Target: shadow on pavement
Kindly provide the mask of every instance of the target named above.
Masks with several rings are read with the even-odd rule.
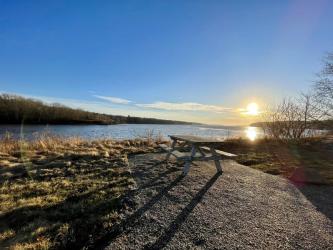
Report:
[[[186,219],[191,213],[197,205],[201,201],[205,194],[212,186],[221,174],[222,173],[216,173],[205,185],[192,199],[188,205],[181,211],[175,219],[165,231],[162,235],[162,236],[158,238],[154,244],[146,246],[145,249],[161,249],[167,245],[172,239],[180,227]]]
[[[184,179],[184,175],[180,175],[172,181],[166,186],[162,188],[158,191],[158,194],[153,197],[141,207],[138,209],[131,215],[125,219],[119,224],[114,227],[109,233],[104,236],[97,242],[91,247],[94,249],[103,249],[110,245],[113,240],[119,236],[127,233],[131,231],[134,226],[138,223],[139,219],[157,203],[165,196],[168,196],[168,192],[180,183]],[[216,173],[202,188],[192,199],[190,202],[171,223],[169,227],[165,231],[162,236],[157,239],[156,242],[149,246],[144,247],[147,249],[158,249],[162,248],[168,244],[168,243],[173,237],[179,228],[186,219],[197,205],[201,201],[205,194],[212,186],[221,174],[222,173]],[[154,178],[149,179],[148,183],[144,182],[138,187],[137,191],[155,186],[155,182],[158,183],[158,179],[162,176],[166,176],[180,170],[170,169],[160,174]],[[147,176],[144,177],[151,177],[149,173],[139,173]],[[154,167],[158,166],[154,163]]]
[[[333,222],[333,186],[327,185],[298,185],[297,187],[300,191],[316,208],[319,211],[323,214]]]
[[[102,238],[95,244],[93,248],[96,249],[102,249],[108,246],[112,240],[116,238],[118,236],[131,230],[131,227],[133,227],[144,213],[153,207],[156,203],[160,201],[163,196],[167,194],[167,192],[177,185],[184,177],[183,175],[180,175],[173,181],[168,185],[161,190],[158,194],[148,201],[145,205],[141,207],[126,219],[124,220],[118,225],[110,232]]]

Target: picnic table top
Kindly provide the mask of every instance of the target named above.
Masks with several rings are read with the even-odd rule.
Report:
[[[170,138],[174,140],[178,140],[187,142],[195,144],[218,144],[223,142],[223,140],[221,139],[205,137],[202,137],[190,135],[169,135]]]

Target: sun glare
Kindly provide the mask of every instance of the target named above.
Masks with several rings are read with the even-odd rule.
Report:
[[[251,140],[252,141],[254,141],[257,137],[257,133],[256,128],[252,127],[248,127],[245,131],[247,138]]]
[[[253,115],[254,116],[258,115],[259,111],[258,113],[258,106],[257,104],[253,102],[253,103],[248,104],[247,109],[246,107],[247,112],[245,112],[249,115]]]

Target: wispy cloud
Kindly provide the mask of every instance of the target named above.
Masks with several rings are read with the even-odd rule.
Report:
[[[189,102],[180,103],[162,102],[153,102],[155,103],[145,104],[136,104],[136,106],[146,108],[156,109],[165,110],[186,111],[202,111],[209,112],[222,113],[226,112],[231,111],[231,108],[228,108],[216,105],[210,105],[197,103]]]
[[[117,104],[128,104],[132,101],[129,100],[117,97],[104,96],[96,95],[92,95],[95,97],[101,99]]]

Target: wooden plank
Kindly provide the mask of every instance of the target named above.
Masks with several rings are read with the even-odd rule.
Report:
[[[192,145],[191,154],[191,155],[186,162],[184,166],[183,173],[184,175],[188,175],[186,174],[190,171],[189,170],[192,160],[194,157],[195,156],[197,147],[194,145]]]
[[[236,157],[237,155],[223,151],[214,149],[216,150],[214,151],[218,154],[222,155],[226,157]],[[210,153],[211,149],[209,147],[203,146],[201,147],[200,148],[206,151],[209,151]]]
[[[194,156],[190,159],[193,161],[206,161],[217,160],[221,160],[224,158],[220,155],[215,155],[215,156],[211,154],[205,156],[201,156],[197,151]],[[176,150],[171,152],[171,155],[173,155],[178,159],[183,159],[181,160],[188,159],[192,156],[191,155],[189,152],[180,152]]]
[[[181,152],[177,150],[175,150],[170,153],[175,156],[177,158],[190,158],[191,154],[190,152]],[[207,156],[203,156],[198,152],[197,151],[193,157],[192,155],[192,159],[196,161],[196,160],[201,161],[207,160],[205,159],[211,160],[216,159],[211,156],[212,155]]]
[[[222,171],[222,167],[218,158],[217,158],[218,156],[216,150],[214,148],[210,148],[210,150],[214,157],[216,157],[216,159],[214,160],[217,171],[217,172],[221,173]]]
[[[217,139],[215,138],[203,137],[188,135],[169,135],[170,138],[174,140],[184,141],[186,142],[202,144],[214,144],[223,142],[223,140]]]
[[[182,159],[186,159],[191,157],[191,153],[189,152],[181,152],[177,150],[174,150],[169,153],[177,158]],[[192,156],[192,160],[198,161],[213,160],[215,159],[212,155],[202,156],[200,152],[196,152],[195,155]]]

